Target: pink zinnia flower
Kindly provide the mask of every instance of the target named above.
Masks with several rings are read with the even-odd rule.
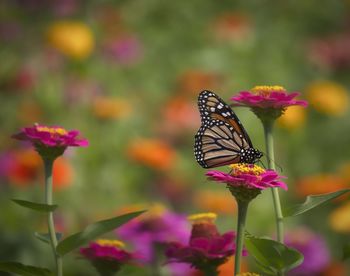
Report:
[[[121,241],[115,240],[109,240],[101,239],[94,242],[91,242],[88,247],[80,249],[80,254],[85,258],[91,262],[91,263],[97,270],[101,275],[113,275],[118,272],[122,265],[127,263],[131,263],[139,258],[136,253],[131,253],[123,249],[124,245]]]
[[[125,35],[112,40],[107,42],[105,46],[106,53],[111,59],[116,61],[121,64],[126,65],[131,65],[135,64],[141,60],[143,51],[142,49],[142,45],[140,41],[136,36],[132,35]]]
[[[227,261],[229,257],[234,254],[235,242],[234,244],[235,232],[227,232],[221,235],[213,222],[216,218],[216,214],[212,213],[206,213],[204,214],[198,214],[189,217],[189,220],[193,221],[193,225],[190,239],[188,244],[184,244],[175,242],[169,244],[166,252],[169,262],[174,262],[187,263],[198,270],[215,272],[219,266]],[[243,255],[246,255],[245,250]]]
[[[305,107],[309,104],[306,101],[294,99],[301,94],[297,92],[288,93],[284,87],[278,86],[257,86],[248,91],[241,91],[238,96],[235,96],[230,99],[234,102],[233,106],[239,106],[250,107],[257,115],[261,119],[262,116],[267,115],[273,118],[277,118],[283,114],[284,110],[288,107],[297,105]]]
[[[124,240],[129,241],[134,247],[144,257],[143,261],[150,264],[156,260],[160,245],[163,245],[169,242],[175,242],[188,239],[190,235],[190,226],[185,216],[170,211],[160,204],[156,204],[150,208],[147,213],[137,218],[132,220],[118,228],[115,233]]]
[[[36,124],[32,127],[28,127],[24,128],[18,133],[13,135],[12,138],[20,140],[27,141],[31,142],[32,144],[39,153],[42,156],[55,158],[63,154],[64,150],[68,147],[84,147],[88,146],[88,140],[84,139],[78,139],[79,131],[75,130],[68,131],[61,127],[57,126],[52,126],[52,127]]]
[[[226,183],[231,192],[237,197],[237,196],[244,201],[249,201],[258,195],[263,190],[267,188],[274,187],[279,187],[287,191],[287,185],[283,182],[279,180],[284,177],[278,175],[275,171],[271,170],[266,170],[254,164],[238,163],[240,164],[233,164],[229,166],[232,169],[230,173],[226,173],[219,171],[208,171],[206,174],[210,180],[213,180],[222,183]]]

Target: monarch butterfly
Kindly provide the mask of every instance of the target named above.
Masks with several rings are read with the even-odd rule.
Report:
[[[198,100],[198,104],[202,125],[195,136],[194,153],[197,162],[204,168],[210,168],[217,167],[234,163],[255,163],[264,155],[258,150],[253,148],[252,142],[237,116],[229,106],[217,95],[213,92],[205,90],[199,94]]]

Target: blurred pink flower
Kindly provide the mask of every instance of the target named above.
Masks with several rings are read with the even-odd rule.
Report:
[[[55,14],[61,16],[68,16],[74,14],[79,8],[79,0],[53,0],[51,3],[52,9]]]
[[[5,43],[13,41],[18,39],[21,37],[22,31],[21,27],[18,22],[10,21],[1,21],[0,24],[0,41]]]
[[[150,263],[156,258],[157,248],[158,248],[168,242],[188,240],[190,233],[190,228],[186,219],[185,216],[177,214],[165,209],[165,207],[158,205],[150,208],[147,213],[138,218],[134,219],[123,225],[116,230],[117,235],[121,237],[123,240],[130,241],[138,252],[141,254],[145,262]]]
[[[340,33],[338,34],[333,34],[317,39],[312,40],[308,47],[308,54],[312,61],[317,64],[323,66],[328,67],[332,69],[339,69],[346,68],[350,66],[350,33]]]
[[[313,232],[309,229],[302,227],[301,228],[295,229],[286,233],[285,241],[286,245],[296,249],[302,253],[304,257],[304,260],[302,264],[288,273],[288,275],[299,276],[317,276],[329,265],[330,261],[330,253],[326,243],[323,237]]]
[[[80,248],[80,254],[85,258],[91,262],[91,263],[97,270],[101,275],[113,275],[118,272],[121,266],[127,263],[130,263],[140,258],[136,253],[131,253],[123,249],[124,245],[122,242],[115,240],[106,240],[102,239],[90,243],[88,247],[84,248]]]
[[[198,270],[205,271],[217,271],[218,267],[227,261],[229,257],[234,254],[234,246],[235,232],[228,232],[221,235],[218,231],[214,221],[217,215],[213,213],[206,213],[204,214],[199,214],[188,217],[193,221],[193,225],[190,239],[187,245],[185,244],[177,242],[173,242],[169,244],[166,252],[169,262],[174,262],[187,263]],[[243,255],[247,255],[245,251]]]
[[[142,45],[138,38],[132,35],[123,35],[121,36],[107,41],[105,45],[105,53],[111,58],[117,62],[124,65],[132,65],[140,61],[142,54],[143,50],[142,49]]]

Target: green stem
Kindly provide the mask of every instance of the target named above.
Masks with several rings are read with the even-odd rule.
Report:
[[[245,224],[248,207],[249,202],[247,201],[239,201],[238,199],[237,203],[238,207],[238,217],[236,239],[235,261],[234,274],[235,275],[236,275],[240,273],[241,263],[241,258],[243,249],[244,239],[244,234]]]
[[[53,212],[48,212],[48,218],[47,216],[49,234],[50,238],[50,243],[55,261],[56,267],[56,274],[57,276],[61,276],[63,275],[62,266],[62,258],[58,255],[56,251],[57,241],[55,227],[54,225]],[[45,175],[45,203],[49,205],[52,205],[52,191],[53,185],[52,176],[52,172],[54,160],[50,159],[44,159]]]
[[[283,217],[280,199],[279,195],[278,188],[275,187],[271,189],[272,191],[272,195],[275,213],[275,217],[277,234],[277,241],[281,243],[284,243],[284,232]],[[268,168],[271,169],[275,170],[274,155],[273,129],[273,122],[266,122],[262,125],[264,126],[264,130],[266,147],[268,164]],[[277,275],[283,275],[282,271]]]

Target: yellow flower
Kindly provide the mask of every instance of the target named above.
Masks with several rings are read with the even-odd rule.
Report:
[[[207,211],[212,211],[218,213],[225,214],[229,214],[231,215],[236,212],[237,206],[236,208],[235,202],[230,194],[225,191],[215,191],[210,189],[206,190],[196,191],[194,200],[195,204],[200,210]]]
[[[306,116],[306,110],[304,107],[300,106],[290,106],[289,108],[285,110],[284,114],[279,118],[278,118],[277,122],[279,126],[289,130],[294,130],[303,126],[305,122]]]
[[[91,29],[85,24],[81,22],[73,21],[58,21],[50,25],[47,32],[47,38],[50,45],[65,55],[72,58],[79,59],[83,59],[88,57],[91,53],[94,47],[94,38]]]
[[[333,230],[338,232],[345,233],[350,233],[350,202],[348,202],[333,211],[329,218],[330,225]]]
[[[260,175],[266,171],[262,168],[254,164],[236,163],[238,164],[232,164],[228,166],[232,169],[232,174],[240,175],[241,174],[245,174]]]
[[[349,104],[349,98],[347,89],[343,86],[337,83],[329,81],[318,81],[311,84],[306,90],[306,95],[311,105],[318,111],[325,114],[329,115],[338,116],[343,115],[347,111]]]
[[[99,240],[96,240],[96,243],[102,246],[107,246],[111,247],[124,248],[125,246],[126,245],[122,242],[118,240],[101,239],[97,239]]]
[[[188,220],[192,222],[193,224],[206,223],[212,223],[216,220],[217,216],[215,213],[209,212],[207,213],[201,213],[188,216]]]
[[[256,94],[260,95],[267,96],[272,92],[280,92],[285,93],[286,91],[286,89],[284,87],[276,85],[272,86],[262,85],[258,86],[256,86],[251,89],[250,91]]]
[[[94,100],[93,105],[93,112],[95,116],[101,119],[118,119],[123,117],[127,117],[130,113],[131,111],[131,107],[129,103],[125,100],[116,98],[99,97]]]

